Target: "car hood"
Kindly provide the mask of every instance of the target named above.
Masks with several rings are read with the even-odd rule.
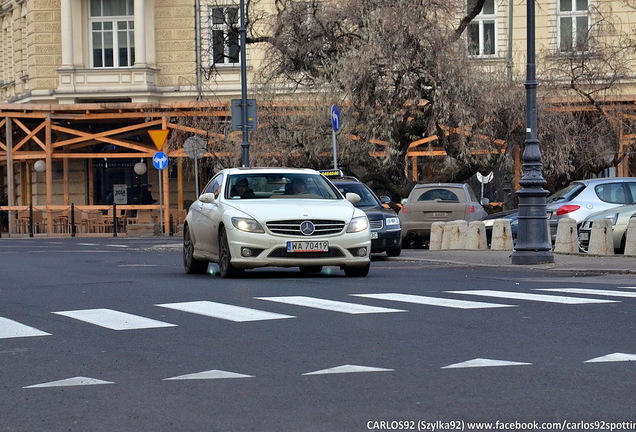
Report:
[[[365,212],[369,220],[378,220],[383,219],[387,217],[397,217],[397,214],[393,210],[383,207],[371,206],[373,207],[366,206],[364,207],[356,207]]]
[[[595,213],[587,217],[586,220],[598,220],[617,213],[636,213],[636,205],[628,205],[624,206],[615,207],[610,209]]]
[[[353,216],[360,216],[365,215],[363,211],[355,208],[351,203],[345,200],[325,200],[303,199],[263,199],[265,200],[226,201],[226,205],[235,209],[259,221],[285,220],[308,219],[320,219],[343,220],[347,223]]]

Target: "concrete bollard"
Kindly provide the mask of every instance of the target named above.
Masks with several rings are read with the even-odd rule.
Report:
[[[593,221],[589,244],[588,253],[598,255],[614,255],[613,236],[613,231],[611,221],[608,219],[604,218]]]
[[[496,219],[493,223],[491,243],[491,250],[513,250],[513,241],[511,228],[511,224],[509,219]]]
[[[561,253],[579,253],[579,247],[577,225],[576,220],[568,217],[569,218],[563,218],[558,221],[556,239],[554,248],[554,252]]]
[[[447,222],[444,226],[443,234],[442,249],[465,249],[466,245],[468,222],[461,220],[457,220],[455,221]]]
[[[442,250],[443,233],[445,222],[433,222],[431,226],[431,230],[429,244],[429,250]]]
[[[629,255],[636,256],[636,218],[632,217],[629,221],[626,229],[626,233],[624,255]]]
[[[487,250],[487,241],[486,234],[485,225],[483,221],[473,221],[468,224],[468,231],[466,245],[466,249],[471,250]]]

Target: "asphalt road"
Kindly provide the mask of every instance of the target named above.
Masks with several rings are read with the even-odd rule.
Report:
[[[351,431],[384,430],[478,430],[474,422],[492,423],[490,430],[600,430],[605,426],[621,424],[621,430],[636,430],[636,279],[606,275],[580,277],[525,268],[486,268],[463,265],[375,258],[367,278],[347,278],[338,268],[308,277],[293,269],[250,270],[242,279],[226,280],[213,275],[189,276],[183,272],[178,238],[1,239],[0,247],[0,431]]]

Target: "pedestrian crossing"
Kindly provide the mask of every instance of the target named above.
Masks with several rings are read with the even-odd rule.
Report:
[[[402,313],[409,312],[408,309],[369,305],[356,302],[356,300],[377,300],[387,302],[413,305],[412,307],[435,307],[465,310],[494,309],[519,307],[530,302],[576,305],[616,303],[636,297],[636,287],[619,287],[612,289],[570,288],[540,288],[532,290],[539,292],[550,292],[550,294],[492,290],[469,290],[447,291],[442,292],[455,297],[474,296],[506,301],[499,303],[444,297],[436,297],[395,292],[379,293],[359,293],[349,294],[352,302],[305,296],[284,296],[254,297],[253,300],[282,304],[293,308],[294,314],[304,308],[350,315],[364,315]],[[276,313],[262,309],[209,301],[189,301],[153,305],[161,308],[239,323],[274,320],[295,319],[299,315]],[[116,331],[127,331],[175,327],[179,324],[157,320],[123,311],[103,308],[57,311],[51,313],[85,323]],[[0,316],[0,339],[51,336],[50,332]]]

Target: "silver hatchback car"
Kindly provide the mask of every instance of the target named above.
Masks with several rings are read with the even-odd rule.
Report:
[[[575,219],[579,226],[586,217],[594,213],[620,206],[635,203],[636,193],[636,177],[619,177],[617,178],[600,178],[574,181],[564,188],[547,197],[546,208],[553,236],[555,235],[559,219],[567,217]]]

